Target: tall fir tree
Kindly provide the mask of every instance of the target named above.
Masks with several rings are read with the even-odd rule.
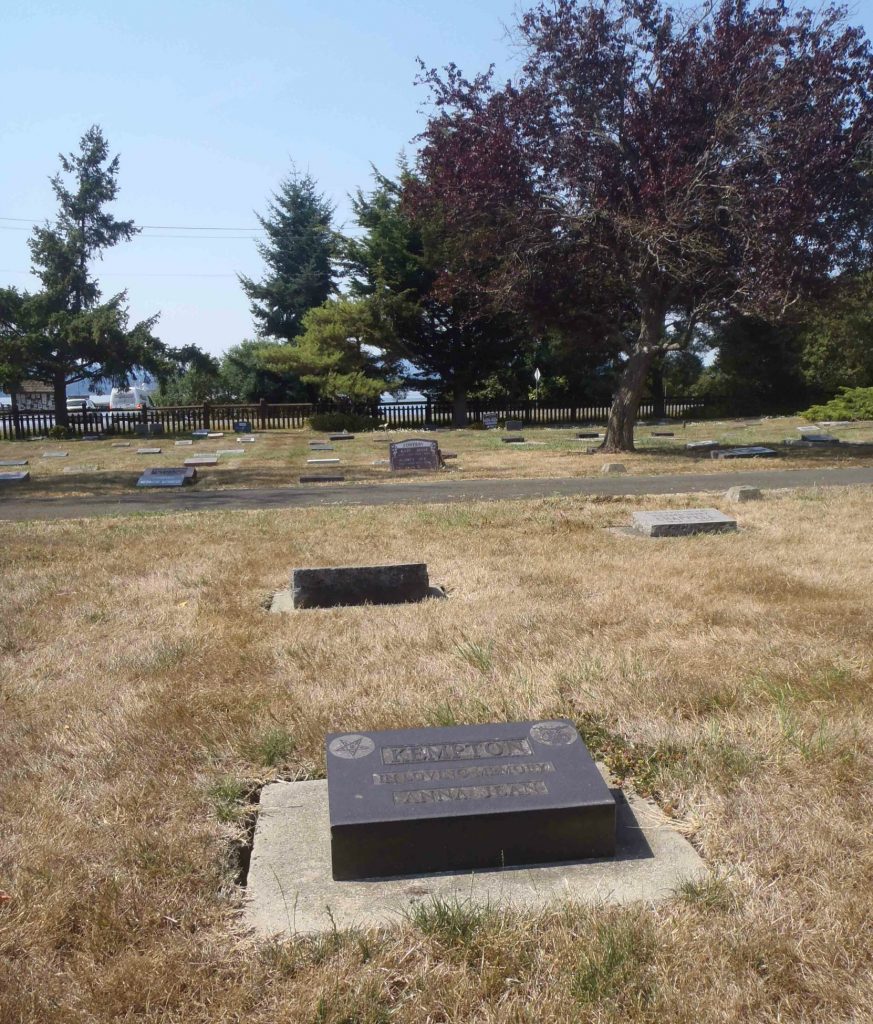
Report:
[[[302,332],[302,320],[308,310],[323,304],[335,291],[333,260],[336,254],[337,240],[332,227],[333,206],[318,189],[313,177],[292,169],[268,204],[266,216],[256,215],[266,235],[266,241],[258,243],[257,250],[266,265],[266,273],[260,282],[240,274],[240,283],[250,302],[250,308],[259,335],[291,343]]]
[[[67,425],[66,390],[69,383],[110,378],[121,380],[137,366],[161,374],[172,354],[152,333],[156,316],[130,327],[124,291],[101,303],[100,286],[91,273],[90,264],[108,249],[135,236],[138,230],[130,220],[118,220],[105,208],[117,198],[119,157],[110,158],[108,144],[99,126],[94,125],[82,136],[78,153],[60,156],[61,170],[50,181],[58,203],[56,222],[36,227],[29,242],[34,270],[43,287],[35,294],[6,289],[2,304],[6,311],[6,328],[0,335],[0,384],[12,387],[29,378],[48,380],[53,384],[56,423]]]

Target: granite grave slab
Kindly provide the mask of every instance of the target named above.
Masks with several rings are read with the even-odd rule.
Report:
[[[28,470],[20,470],[18,471],[4,471],[0,472],[0,484],[7,484],[24,482],[29,480],[30,474]]]
[[[307,464],[319,465],[324,464],[340,464],[340,458],[311,458],[306,460]]]
[[[333,879],[361,879],[463,869],[482,869],[613,856],[615,849],[615,802],[571,721],[557,720],[328,735],[326,743]]]
[[[752,458],[778,457],[778,453],[774,449],[763,446],[751,446],[747,447],[740,447],[722,450],[714,450],[709,454],[712,459],[729,459]]]
[[[0,467],[16,467],[28,465],[28,459],[2,459],[0,462]]]
[[[703,533],[719,533],[737,531],[737,521],[714,508],[634,512],[632,518],[632,527],[633,531],[649,537],[668,537],[685,536]]]
[[[66,451],[49,451],[41,453],[43,458],[67,458],[69,453]]]
[[[526,442],[524,436],[520,435],[514,435],[512,436],[506,436],[501,438],[501,441],[505,444],[517,444]]]
[[[111,447],[116,448],[131,448],[131,442],[127,441],[125,442],[113,442]]]
[[[174,442],[175,446],[192,446],[194,442],[190,439],[183,439],[181,440],[177,440]]]
[[[390,442],[389,447],[389,463],[392,471],[418,470],[423,471],[439,471],[442,462],[437,441],[421,439],[412,439],[399,442]]]
[[[192,456],[184,460],[184,464],[186,467],[207,466],[212,466],[218,463],[218,455],[205,455]]]
[[[137,455],[152,455],[161,454],[162,449],[159,447],[145,447],[137,449]]]
[[[523,428],[523,421],[519,420],[515,420],[507,419],[505,422],[505,430],[510,431],[521,431]]]
[[[340,433],[336,434],[329,434],[329,440],[334,441],[342,441],[351,440],[355,439],[355,435],[348,433]]]
[[[291,592],[294,608],[324,608],[370,604],[378,605],[419,602],[431,595],[426,563],[402,563],[386,565],[324,568],[301,568],[292,570]]]
[[[152,467],[144,471],[137,482],[137,487],[181,487],[196,480],[196,469],[180,467]]]
[[[246,450],[243,448],[237,448],[233,449],[221,449],[216,453],[220,456],[240,456],[245,454]]]

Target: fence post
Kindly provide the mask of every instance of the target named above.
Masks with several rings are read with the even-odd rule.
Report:
[[[210,429],[210,404],[208,400],[203,402],[202,414],[203,416],[203,429]]]
[[[262,397],[259,402],[259,408],[258,412],[259,418],[259,426],[261,430],[267,430],[267,420],[268,416],[267,411],[267,403],[266,399]]]
[[[430,397],[426,398],[425,419],[425,424],[430,424],[433,422],[432,401]]]

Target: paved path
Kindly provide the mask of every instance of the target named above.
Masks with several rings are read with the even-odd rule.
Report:
[[[5,491],[0,495],[0,520],[18,521],[63,519],[162,512],[294,508],[335,505],[380,505],[539,499],[552,496],[649,495],[720,491],[739,484],[771,489],[873,485],[873,466],[831,469],[771,470],[638,476],[567,478],[414,481],[379,484],[333,485],[264,489],[186,490],[72,498],[30,498]]]

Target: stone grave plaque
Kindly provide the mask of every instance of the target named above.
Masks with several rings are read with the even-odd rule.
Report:
[[[219,432],[207,432],[206,436],[209,438],[220,438],[225,436],[223,431]]]
[[[209,437],[210,435],[209,431],[204,429],[199,429],[192,432],[192,438],[201,439]]]
[[[160,423],[149,423],[147,424],[139,424],[135,426],[135,434],[140,437],[155,436],[164,436],[164,426]]]
[[[420,439],[413,439],[389,444],[389,457],[391,471],[413,470],[434,471],[439,470],[441,462],[439,447],[436,441]]]
[[[331,451],[335,450],[333,445],[318,443],[314,443],[310,442],[309,447],[310,451]]]
[[[521,435],[516,435],[514,436],[508,436],[501,438],[502,442],[506,444],[516,444],[525,442],[525,438]]]
[[[28,459],[4,459],[0,461],[0,467],[16,467],[28,465]]]
[[[487,414],[482,416],[482,422],[485,429],[496,429],[498,421],[498,418],[496,414]]]
[[[584,431],[576,433],[576,439],[595,439],[600,437],[600,433],[597,431]]]
[[[670,431],[651,431],[650,436],[655,437],[673,437],[675,436],[674,432]]]
[[[41,453],[43,458],[68,458],[68,451],[49,451]]]
[[[184,460],[185,467],[200,466],[210,466],[218,464],[218,455],[201,455],[199,456],[193,456]]]
[[[803,439],[814,444],[829,445],[838,445],[842,442],[837,437],[823,432],[811,433],[802,434]]]
[[[334,878],[340,880],[502,867],[609,857],[615,853],[616,803],[574,726],[567,719],[328,735],[326,741],[332,869]]]
[[[233,425],[233,429],[235,433],[249,433],[252,429],[251,423],[248,421],[236,421]]]
[[[305,475],[300,475],[299,482],[302,484],[308,483],[329,482],[344,482],[346,476],[337,474],[333,475],[329,474],[311,475]]]
[[[745,458],[776,457],[778,453],[772,448],[761,446],[751,446],[747,447],[741,447],[722,450],[712,450],[709,456],[714,459],[734,459]]]
[[[17,471],[6,471],[0,472],[0,484],[6,484],[20,482],[24,482],[28,480],[30,475],[28,470],[21,470]]]
[[[218,450],[217,454],[220,456],[233,456],[244,455],[246,450],[243,448],[237,448],[235,449],[224,449]]]
[[[521,431],[523,428],[523,422],[520,420],[513,420],[507,419],[505,422],[505,429],[508,431]]]
[[[192,446],[194,442],[190,439],[183,439],[181,440],[177,440],[174,442],[175,446]]]
[[[153,467],[144,471],[137,482],[137,487],[180,487],[196,480],[196,469],[180,467]]]
[[[111,447],[116,448],[130,448],[132,443],[128,441],[126,442],[113,442]]]
[[[82,441],[87,442],[91,442],[103,440],[104,435],[96,434],[84,434],[81,438]]]
[[[291,581],[292,600],[294,608],[332,607],[368,604],[390,604],[418,602],[430,596],[430,587],[426,563],[402,563],[388,565],[324,568],[302,568],[293,570]]]
[[[137,449],[137,455],[153,455],[160,454],[162,450],[160,447],[145,447]]]
[[[719,442],[714,440],[702,440],[700,441],[694,441],[686,443],[686,449],[691,450],[711,451],[719,447]]]
[[[243,443],[248,444],[255,443],[256,438],[252,436],[247,436],[245,437],[237,437],[236,439],[237,443]]]
[[[306,460],[307,464],[321,465],[322,464],[338,464],[341,460],[338,458],[311,458]]]
[[[342,441],[355,439],[355,435],[345,432],[341,433],[335,434],[329,434],[329,440],[334,441]]]
[[[650,537],[665,537],[684,536],[701,533],[717,533],[737,531],[737,521],[713,508],[634,512],[632,530]]]

